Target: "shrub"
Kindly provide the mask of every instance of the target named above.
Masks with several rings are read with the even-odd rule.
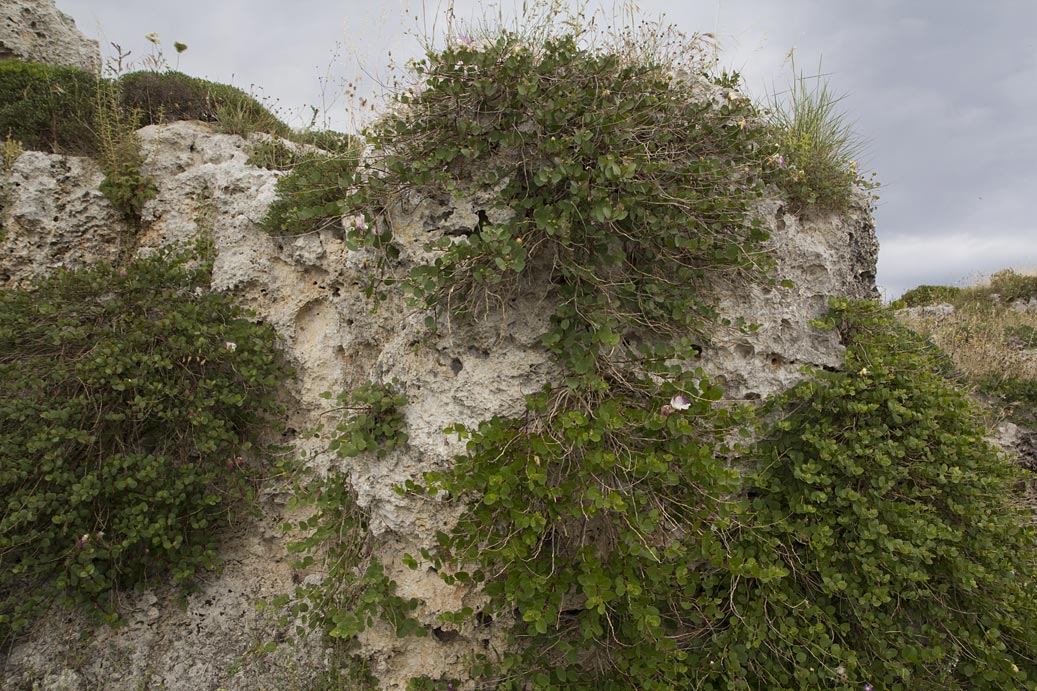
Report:
[[[9,59],[0,61],[0,137],[8,137],[21,141],[25,148],[44,151],[77,155],[93,155],[97,153],[98,145],[93,128],[96,100],[97,78],[91,73],[78,68],[41,64]]]
[[[1037,297],[1037,276],[1020,274],[1010,269],[1006,269],[992,274],[989,280],[989,292],[999,295],[1000,299],[1006,302],[1011,302],[1015,300],[1029,300]]]
[[[709,280],[722,276],[760,279],[769,261],[760,246],[767,235],[759,223],[748,218],[749,204],[763,192],[761,132],[744,124],[755,112],[745,99],[717,108],[701,99],[693,84],[670,78],[669,66],[639,58],[632,60],[616,49],[588,50],[573,33],[549,38],[529,46],[506,32],[479,50],[459,43],[417,63],[421,89],[399,95],[399,106],[370,131],[373,171],[353,201],[372,221],[354,233],[354,242],[387,247],[392,231],[382,217],[403,189],[434,199],[469,190],[476,174],[476,188],[495,195],[495,222],[488,217],[459,238],[433,236],[427,248],[437,256],[434,264],[415,268],[407,286],[420,305],[462,314],[507,304],[511,293],[536,266],[550,265],[561,297],[548,347],[584,361],[577,371],[585,372],[606,340],[614,347],[623,333],[633,327],[684,335],[716,317],[709,304]]]
[[[194,254],[164,251],[119,269],[101,265],[75,272],[57,272],[29,290],[7,290],[0,297],[0,454],[0,639],[19,632],[53,601],[89,602],[104,610],[109,592],[164,576],[181,583],[218,563],[215,548],[217,532],[240,513],[260,466],[247,450],[252,433],[277,410],[273,394],[286,371],[276,351],[273,329],[253,322],[224,295],[208,293],[209,267]]]
[[[778,180],[788,196],[791,207],[796,211],[813,208],[839,212],[849,207],[855,186],[861,185],[870,189],[876,186],[860,177],[856,161],[864,145],[837,107],[843,97],[835,95],[820,72],[814,77],[807,77],[801,72],[797,74],[793,63],[793,77],[783,99],[776,95],[771,97],[768,116],[779,153],[774,160],[781,170]]]
[[[348,155],[358,157],[360,153],[360,145],[356,138],[352,135],[332,130],[309,130],[302,132],[292,133],[289,138],[293,141],[302,144],[310,145],[330,153]]]
[[[288,171],[300,161],[301,154],[278,139],[270,139],[251,144],[247,148],[248,160],[251,165],[269,170]]]
[[[153,124],[182,120],[200,120],[219,124],[238,134],[247,134],[255,130],[284,137],[290,135],[290,129],[253,97],[234,87],[193,77],[177,72],[138,71],[124,75],[119,79],[124,109],[142,112],[143,124]]]
[[[140,219],[144,204],[157,195],[157,188],[151,178],[142,174],[139,168],[126,165],[122,165],[122,172],[113,172],[108,174],[100,184],[99,189],[117,210],[122,212],[125,217],[135,221]]]
[[[490,211],[469,234],[429,240],[433,261],[410,271],[407,286],[419,305],[472,320],[491,307],[506,309],[510,298],[531,277],[551,283],[553,312],[542,342],[564,373],[560,381],[527,398],[524,415],[451,428],[467,442],[453,469],[426,477],[430,497],[446,493],[464,509],[456,528],[438,537],[438,548],[424,554],[449,582],[480,583],[489,599],[478,614],[469,607],[442,617],[458,626],[493,617],[512,623],[512,644],[499,662],[483,658],[472,670],[504,688],[680,688],[689,681],[681,637],[698,616],[683,604],[694,600],[701,584],[695,570],[723,554],[724,498],[737,489],[732,439],[747,411],[718,405],[722,391],[690,362],[697,353],[688,336],[706,336],[721,321],[712,304],[717,281],[767,282],[766,233],[749,214],[763,187],[764,148],[751,104],[741,99],[718,107],[702,100],[696,84],[671,78],[672,64],[620,46],[588,47],[578,35],[563,33],[530,43],[506,32],[476,48],[460,44],[429,55],[419,65],[420,89],[401,95],[399,106],[372,131],[375,170],[358,199],[368,213],[369,228],[352,233],[353,242],[385,247],[391,226],[380,217],[401,188],[432,199],[470,192],[473,173]]]
[[[736,579],[713,592],[726,598],[726,611],[693,659],[711,674],[701,688],[808,688],[859,689],[865,683],[881,689],[1034,689],[1037,678],[1037,634],[1031,625],[1037,613],[1037,540],[1028,515],[1011,496],[1019,470],[984,439],[986,431],[965,395],[932,372],[934,352],[926,342],[893,322],[891,315],[875,305],[834,302],[833,322],[840,322],[847,349],[843,372],[822,372],[766,404],[765,414],[783,413],[757,447],[758,468],[746,478],[751,503],[725,568]]]
[[[338,155],[308,155],[301,157],[288,174],[278,178],[276,186],[276,198],[268,208],[261,226],[269,233],[283,235],[298,235],[317,231],[337,224],[343,213],[344,200],[355,186],[359,152],[354,152]]]
[[[961,295],[962,289],[957,287],[945,286],[922,285],[905,292],[898,300],[898,306],[909,307],[924,306],[952,302]]]

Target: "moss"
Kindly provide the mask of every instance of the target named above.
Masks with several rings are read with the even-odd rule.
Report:
[[[0,136],[19,140],[25,148],[50,152],[93,156],[98,150],[98,142],[92,126],[95,117],[97,78],[89,72],[73,67],[58,66],[14,60],[1,60],[0,65]]]

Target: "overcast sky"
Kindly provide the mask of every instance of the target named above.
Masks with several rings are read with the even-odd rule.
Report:
[[[720,64],[742,72],[750,95],[758,99],[784,87],[791,73],[785,56],[794,48],[798,67],[814,71],[820,59],[834,89],[847,95],[842,104],[869,145],[863,167],[876,171],[883,186],[876,215],[880,245],[878,283],[890,297],[921,283],[957,284],[1001,268],[1037,269],[1037,216],[1031,208],[1037,198],[1037,0],[683,0],[641,0],[643,17],[664,18],[686,32],[713,33],[720,39]],[[110,56],[115,41],[136,60],[150,53],[146,33],[158,32],[170,64],[176,64],[173,40],[190,46],[178,60],[181,71],[255,91],[270,100],[292,125],[305,125],[311,118],[311,104],[322,108],[318,121],[348,131],[356,120],[343,93],[349,81],[365,96],[388,78],[390,57],[399,64],[421,52],[417,35],[443,31],[445,22],[434,18],[447,2],[412,0],[133,0],[57,0],[58,8],[72,16],[83,33],[101,40],[103,53]],[[494,15],[500,5],[456,0],[455,15],[460,19]],[[608,1],[588,4],[588,15],[604,5],[606,20],[616,14]],[[514,2],[502,3],[507,14],[514,15]]]

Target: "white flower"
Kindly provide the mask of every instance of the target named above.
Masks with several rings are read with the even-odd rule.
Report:
[[[157,32],[152,32],[145,35],[146,40],[154,44],[159,44],[159,36]]]
[[[235,352],[237,347],[237,343],[230,341],[226,341],[224,344],[225,349],[230,352]]]
[[[863,376],[867,376],[869,374],[869,370],[865,367],[859,371],[859,375]]]
[[[689,409],[691,406],[690,400],[682,394],[678,394],[673,397],[668,405],[675,411],[681,411]]]

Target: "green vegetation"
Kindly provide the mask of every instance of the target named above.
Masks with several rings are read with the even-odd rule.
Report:
[[[260,609],[286,610],[281,624],[296,622],[297,632],[316,631],[347,646],[378,618],[391,623],[398,636],[426,635],[426,630],[409,615],[418,607],[418,600],[402,598],[395,594],[396,585],[385,573],[383,565],[371,555],[372,545],[365,514],[358,506],[347,475],[334,471],[296,490],[289,509],[310,509],[313,515],[297,524],[288,523],[283,526],[286,532],[299,531],[303,537],[288,543],[288,552],[301,555],[294,568],[304,571],[318,564],[325,575],[320,581],[298,584],[293,595],[280,595],[270,603],[260,602]],[[408,400],[392,386],[369,384],[337,399],[348,412],[337,427],[328,448],[348,459],[369,452],[381,456],[392,448],[406,444],[402,409]]]
[[[257,131],[284,137],[291,136],[291,130],[258,101],[238,88],[189,76],[179,72],[169,71],[162,72],[146,70],[125,74],[119,78],[123,108],[128,111],[136,111],[142,114],[142,124],[155,124],[180,120],[199,120],[218,124],[224,131],[245,135]]]
[[[479,49],[455,44],[417,64],[422,87],[400,95],[397,107],[369,133],[378,172],[349,201],[366,212],[350,241],[385,251],[387,268],[396,255],[388,209],[407,195],[432,198],[492,191],[496,202],[462,238],[430,236],[431,263],[411,268],[402,283],[415,301],[433,314],[475,319],[488,308],[505,308],[532,275],[550,280],[556,300],[543,344],[562,367],[564,379],[527,398],[524,415],[451,428],[467,443],[455,466],[404,489],[454,501],[463,509],[459,524],[422,555],[451,583],[480,585],[486,605],[442,615],[459,628],[490,618],[510,626],[512,646],[474,661],[472,674],[498,689],[754,689],[758,688],[899,689],[1033,688],[1037,639],[1027,625],[1034,615],[1034,534],[1009,496],[1014,472],[982,439],[983,429],[962,395],[939,374],[946,362],[927,342],[912,338],[874,305],[835,304],[829,327],[838,326],[848,349],[843,371],[821,373],[756,411],[722,402],[722,390],[694,365],[691,339],[707,339],[718,322],[710,291],[721,282],[771,281],[762,232],[748,213],[779,153],[765,144],[783,125],[759,132],[751,105],[739,99],[714,109],[643,54],[588,47],[578,35],[548,36],[534,45],[505,33]],[[827,153],[847,175],[814,178],[789,194],[800,207],[844,208],[857,177],[845,156],[845,140]],[[824,128],[832,100],[822,91],[813,126]],[[735,443],[741,434],[762,440],[752,445]],[[380,435],[361,434],[363,451]],[[802,148],[823,159],[802,136]]]
[[[1006,269],[991,274],[987,279],[969,287],[938,286],[922,285],[907,291],[892,304],[894,308],[923,306],[944,303],[968,309],[989,309],[1020,300],[1025,302],[1037,298],[1037,275],[1022,274],[1010,269]]]
[[[0,292],[0,489],[0,640],[20,632],[54,601],[91,603],[102,613],[111,612],[109,601],[114,591],[164,577],[185,584],[200,570],[217,567],[216,538],[221,528],[242,514],[261,468],[248,440],[278,410],[273,393],[287,371],[276,352],[274,330],[252,321],[224,295],[208,293],[210,265],[199,253],[164,251],[118,268],[101,265],[75,272],[56,272],[31,289]]]
[[[475,313],[507,302],[512,292],[535,267],[551,266],[561,302],[544,345],[570,359],[577,374],[606,369],[602,346],[624,359],[619,342],[628,327],[669,334],[692,334],[714,318],[709,302],[710,278],[757,278],[769,261],[761,248],[767,233],[745,213],[763,190],[761,133],[741,124],[754,113],[746,100],[716,108],[696,100],[693,86],[670,78],[666,64],[630,61],[617,52],[586,50],[573,34],[546,39],[542,45],[528,46],[506,33],[482,51],[456,44],[416,65],[423,88],[398,95],[399,106],[368,133],[375,153],[371,166],[382,174],[372,175],[352,200],[369,218],[351,236],[355,243],[384,248],[392,258],[392,236],[383,214],[405,190],[422,197],[491,190],[496,197],[495,222],[485,219],[459,242],[450,237],[431,237],[429,249],[438,255],[433,265],[415,267],[405,284],[421,305],[440,310]]]
[[[596,410],[551,418],[546,394],[533,396],[523,419],[493,419],[465,434],[468,451],[450,471],[430,477],[432,491],[447,490],[467,509],[460,523],[427,558],[450,573],[449,581],[481,583],[491,602],[480,615],[518,619],[512,627],[516,648],[499,662],[485,659],[473,669],[503,689],[862,689],[1033,689],[1037,678],[1037,635],[1030,624],[1037,613],[1037,541],[1028,512],[1012,498],[1019,471],[984,440],[985,428],[963,392],[941,376],[942,356],[931,344],[895,323],[878,305],[835,301],[826,328],[838,327],[848,352],[841,372],[822,372],[762,406],[756,445],[731,447],[732,432],[751,426],[748,411],[715,406],[716,389],[659,398],[653,411],[638,411],[621,399],[605,401]],[[462,623],[475,615],[468,609],[444,618]]]
[[[344,208],[343,199],[356,184],[356,173],[359,160],[359,152],[354,144],[344,153],[295,155],[289,174],[278,178],[276,188],[277,198],[268,208],[262,223],[263,228],[272,234],[283,235],[298,235],[317,231],[340,223]],[[281,153],[266,148],[253,152],[252,157],[261,156],[257,163],[278,163]]]
[[[1012,489],[1020,471],[985,440],[986,429],[964,393],[935,372],[941,365],[938,352],[928,342],[900,326],[878,305],[835,302],[829,326],[838,326],[847,350],[842,372],[822,372],[766,404],[763,417],[784,412],[755,448],[756,469],[745,478],[751,501],[726,569],[738,577],[729,593],[729,625],[706,651],[721,666],[716,675],[735,686],[713,685],[702,688],[813,688],[858,689],[866,683],[880,689],[1033,689],[1037,678],[1037,636],[1031,624],[1037,611],[1037,541],[1029,514],[1014,501]]]
[[[251,144],[247,147],[249,163],[254,166],[283,172],[291,170],[301,159],[301,155],[292,147],[277,139],[270,139]]]
[[[338,136],[325,134],[297,135],[254,98],[237,88],[170,71],[142,71],[129,73],[115,79],[101,79],[81,69],[25,62],[11,59],[0,61],[0,134],[20,141],[25,148],[78,155],[96,156],[102,152],[104,129],[115,118],[135,126],[194,119],[215,123],[225,131],[246,135],[258,131],[278,136],[336,143]]]
[[[893,306],[910,307],[947,303],[954,307],[953,313],[938,315],[902,315],[901,321],[929,338],[948,354],[961,380],[993,404],[994,418],[1005,416],[1019,424],[1037,427],[1037,363],[1032,356],[1037,343],[1037,313],[1013,309],[1011,302],[1020,300],[1025,302],[1037,297],[1037,277],[1004,270],[992,274],[988,280],[969,287],[923,286],[907,291]]]
[[[99,188],[109,201],[129,220],[135,224],[139,223],[144,204],[157,195],[157,187],[151,178],[143,174],[141,169],[144,163],[140,140],[136,132],[140,118],[140,112],[131,110],[127,111],[121,107],[121,86],[115,81],[103,80],[97,83],[97,105],[94,129],[98,140],[100,159],[106,175]],[[125,250],[129,250],[132,243],[126,243]]]
[[[843,97],[835,95],[830,89],[827,79],[820,72],[811,78],[797,72],[793,61],[793,77],[786,92],[772,96],[768,112],[768,121],[779,152],[771,161],[784,171],[779,177],[779,184],[788,195],[793,211],[813,209],[841,212],[849,208],[855,188],[874,189],[878,184],[864,178],[858,170],[856,160],[862,152],[863,144],[838,106]]]
[[[914,307],[948,303],[961,297],[961,288],[950,286],[921,285],[905,292],[897,301],[896,307]]]
[[[98,149],[98,142],[93,127],[97,101],[97,79],[93,74],[77,68],[41,64],[10,59],[0,61],[0,136],[20,141],[24,148],[79,155],[95,155]]]

